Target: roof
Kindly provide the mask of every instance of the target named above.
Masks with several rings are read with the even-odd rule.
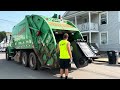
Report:
[[[74,14],[78,12],[79,11],[66,11],[63,15],[62,17],[66,17],[65,16]]]

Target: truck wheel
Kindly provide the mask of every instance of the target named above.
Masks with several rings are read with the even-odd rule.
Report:
[[[6,51],[6,60],[9,61],[11,60],[11,56],[10,58],[7,50]]]
[[[26,52],[23,52],[22,55],[22,63],[26,68],[28,65],[28,57]]]
[[[36,56],[32,51],[29,56],[29,65],[32,70],[36,70],[37,68],[38,63],[37,60]]]

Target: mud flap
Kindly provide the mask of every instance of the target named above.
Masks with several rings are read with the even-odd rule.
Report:
[[[21,60],[21,51],[18,51],[17,53],[17,50],[15,56],[13,58],[15,62],[16,60],[16,62],[21,64],[22,63]]]

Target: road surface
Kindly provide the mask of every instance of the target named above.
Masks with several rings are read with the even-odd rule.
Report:
[[[5,58],[5,53],[0,53],[0,79],[59,79],[59,70],[51,70],[47,69],[43,70],[32,70],[28,67],[25,67],[20,64],[19,64],[14,61],[6,61]],[[86,67],[78,69],[76,69],[74,64],[72,64],[72,66],[71,70],[69,74],[69,77],[72,79],[120,79],[120,65],[109,65],[108,63],[104,62],[97,62],[95,61],[91,64],[90,64]]]

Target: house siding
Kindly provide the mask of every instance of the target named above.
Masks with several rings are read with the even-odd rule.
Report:
[[[107,11],[108,13],[108,24],[104,25],[99,25],[99,14],[91,14],[91,22],[96,23],[98,23],[98,27],[99,33],[92,33],[91,35],[92,43],[98,43],[99,47],[100,50],[102,51],[115,50],[119,50],[120,52],[120,46],[119,42],[120,44],[119,40],[120,41],[119,39],[120,35],[119,37],[120,23],[120,11]],[[105,45],[100,44],[100,33],[102,32],[108,32],[108,43]],[[81,24],[84,23],[84,16],[80,17],[77,17],[77,24]],[[71,11],[67,13],[68,14],[64,16],[67,16],[72,14],[78,11]],[[88,22],[88,16],[86,17],[87,19]],[[89,37],[89,34],[88,35]]]
[[[97,43],[98,44],[99,43],[98,39],[99,41],[99,34],[97,33],[92,33],[91,36],[91,42],[93,43]]]
[[[106,45],[100,45],[100,41],[99,43],[100,49],[101,51],[114,50],[119,50],[120,51],[119,36],[120,23],[118,21],[118,11],[108,11],[108,24],[104,25],[99,25],[99,31],[102,32],[107,31],[108,33],[108,44]]]

